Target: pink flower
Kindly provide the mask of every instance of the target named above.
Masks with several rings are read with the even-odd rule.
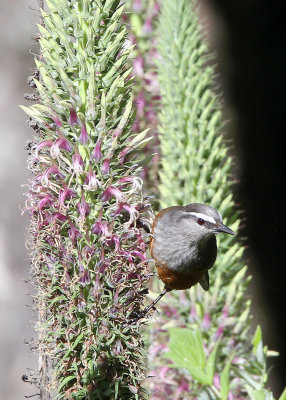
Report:
[[[35,156],[38,157],[38,153],[41,148],[46,147],[52,147],[53,143],[51,140],[47,140],[43,141],[37,144],[35,151]]]
[[[217,330],[215,336],[215,340],[217,340],[222,336],[224,329],[223,325],[222,327],[221,325]]]
[[[146,114],[146,119],[151,122],[153,122],[157,116],[157,115],[151,103],[147,109]]]
[[[62,127],[62,123],[58,117],[54,115],[53,117],[52,117],[54,122],[57,127]]]
[[[48,168],[47,168],[43,175],[42,174],[41,181],[42,185],[46,187],[49,185],[49,176],[51,175],[55,175],[57,178],[62,179],[64,178],[64,176],[59,170],[57,166],[53,166]]]
[[[202,327],[204,330],[208,330],[210,328],[211,324],[210,314],[209,313],[205,313],[202,323]]]
[[[66,138],[62,137],[57,139],[56,139],[51,148],[50,153],[53,158],[57,158],[58,157],[60,153],[60,149],[62,149],[71,152],[73,149],[72,145],[70,143]]]
[[[134,0],[133,5],[133,10],[135,13],[139,13],[141,10],[142,9],[141,0]]]
[[[66,222],[68,219],[68,217],[59,212],[56,212],[51,215],[52,216],[47,216],[47,219],[54,223],[55,222],[60,221],[62,222]]]
[[[152,15],[155,16],[159,13],[160,9],[160,5],[158,1],[156,1],[153,7],[152,11]]]
[[[88,272],[81,263],[79,266],[80,276],[79,282],[84,286],[90,283],[90,279],[88,273]]]
[[[220,379],[219,375],[215,374],[214,377],[213,381],[214,385],[217,389],[220,389]]]
[[[76,175],[82,174],[83,172],[83,160],[80,154],[78,153],[77,153],[72,156],[72,168]]]
[[[181,398],[180,395],[184,392],[188,392],[189,390],[189,384],[186,380],[182,379],[181,379],[179,383],[179,385],[175,393],[175,399],[177,399]]]
[[[70,109],[70,116],[68,121],[71,126],[75,124],[78,124],[79,121],[78,120],[77,114],[75,110],[74,109]]]
[[[108,229],[108,226],[106,222],[98,221],[93,225],[92,229],[92,233],[99,236],[100,235],[102,235],[106,237],[111,235],[111,234]]]
[[[193,322],[197,320],[198,319],[198,315],[196,310],[196,306],[195,305],[191,305],[191,311],[189,317],[190,322]]]
[[[102,158],[103,156],[101,150],[101,142],[98,140],[96,144],[92,154],[92,158],[95,159],[96,162],[99,162]]]
[[[51,195],[49,194],[45,195],[38,203],[37,207],[41,212],[42,210],[45,206],[53,205],[51,204],[53,204],[53,200]]]
[[[120,203],[117,209],[114,214],[115,215],[120,214],[124,208],[129,214],[130,218],[128,222],[129,223],[136,223],[136,221],[138,217],[139,213],[138,212],[135,208],[134,206],[130,205],[127,203]]]
[[[110,173],[110,161],[109,159],[105,159],[102,164],[101,169],[101,171],[103,175],[106,175]]]
[[[90,207],[88,203],[86,201],[83,194],[82,195],[81,200],[77,205],[80,216],[85,219],[90,213]]]
[[[141,90],[137,96],[135,100],[135,101],[137,108],[137,115],[140,119],[144,114],[144,110],[146,105],[146,98],[143,90]]]
[[[122,165],[124,163],[126,154],[128,154],[130,150],[130,149],[131,148],[127,147],[121,151],[118,156],[119,160],[119,161]]]
[[[94,246],[92,246],[86,245],[82,250],[82,255],[84,259],[89,260],[93,257],[95,253],[95,249]]]
[[[96,176],[96,174],[91,170],[87,173],[84,188],[88,191],[96,191],[97,189],[100,185],[100,183]]]
[[[78,229],[76,228],[75,227],[71,222],[70,224],[70,228],[68,232],[70,240],[71,239],[74,243],[76,240],[76,239],[82,237],[82,235]]]
[[[131,252],[132,256],[133,256],[137,257],[141,259],[141,261],[146,261],[146,257],[145,254],[136,250]]]
[[[122,131],[122,129],[117,128],[115,129],[114,129],[112,137],[115,138],[119,137],[121,135]]]
[[[225,305],[223,309],[222,315],[224,319],[228,317],[229,309],[227,305]]]
[[[76,196],[74,190],[70,189],[66,184],[63,184],[64,189],[60,190],[59,195],[59,209],[63,208],[65,205],[65,201],[70,199]]]
[[[152,19],[151,17],[147,17],[143,25],[143,30],[142,28],[143,32],[144,32],[148,34],[148,33],[152,32],[153,29],[152,24]]]
[[[109,238],[107,238],[107,241],[106,241],[108,245],[111,245],[113,242],[115,246],[115,252],[121,252],[120,240],[119,236],[115,235],[113,235]]]
[[[84,145],[86,145],[88,142],[89,137],[88,136],[85,124],[82,124],[81,127],[81,133],[79,138],[79,142]]]
[[[118,180],[118,184],[123,184],[133,182],[134,178],[133,176],[128,176],[121,178]]]
[[[125,196],[124,195],[120,190],[113,186],[108,186],[110,187],[106,188],[101,197],[102,202],[106,202],[110,200],[112,196],[114,196],[118,202],[124,200]]]
[[[133,73],[138,77],[143,77],[144,73],[144,68],[143,70],[144,64],[144,60],[142,56],[139,56],[135,58],[133,62]]]

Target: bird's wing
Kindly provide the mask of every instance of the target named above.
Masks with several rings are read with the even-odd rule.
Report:
[[[199,283],[204,290],[207,291],[209,290],[209,276],[208,271],[206,271],[204,276],[203,277],[199,282]]]

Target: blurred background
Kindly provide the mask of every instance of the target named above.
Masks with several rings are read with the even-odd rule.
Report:
[[[218,81],[223,91],[225,119],[231,119],[226,128],[227,135],[233,142],[232,152],[235,160],[235,172],[239,181],[236,187],[236,200],[243,212],[246,224],[242,231],[247,246],[246,257],[249,267],[249,272],[253,277],[249,292],[252,299],[252,310],[256,324],[262,324],[265,345],[282,353],[279,358],[271,359],[269,364],[274,366],[271,375],[270,386],[277,398],[285,385],[286,357],[286,329],[285,306],[286,294],[284,274],[285,264],[284,247],[285,201],[282,192],[285,180],[282,135],[285,131],[286,89],[286,73],[284,16],[281,3],[259,0],[202,0],[202,16],[207,19],[209,40],[218,64]],[[32,328],[35,317],[30,306],[32,301],[30,284],[25,282],[28,277],[29,259],[25,244],[27,217],[20,217],[25,200],[22,185],[27,182],[29,174],[26,168],[27,153],[24,149],[27,140],[33,136],[33,130],[26,126],[26,117],[17,105],[27,105],[24,94],[31,91],[26,81],[34,65],[29,50],[35,48],[35,42],[30,38],[37,32],[36,25],[38,19],[37,0],[0,0],[0,89],[0,132],[1,136],[0,157],[1,161],[0,176],[1,203],[0,214],[0,399],[21,400],[26,396],[36,393],[35,389],[21,380],[22,374],[29,374],[29,368],[37,368],[37,359],[29,351],[24,342],[35,336]]]
[[[285,157],[283,135],[286,131],[286,57],[285,48],[286,44],[285,21],[281,3],[267,0],[204,0],[211,29],[209,37],[217,56],[219,78],[223,92],[226,119],[230,118],[231,122],[226,129],[234,142],[233,152],[236,160],[236,174],[239,180],[236,190],[236,199],[246,218],[241,236],[246,236],[246,257],[249,267],[249,272],[253,277],[249,292],[252,299],[254,322],[262,324],[264,342],[269,348],[280,351],[280,358],[269,359],[269,365],[273,365],[270,384],[274,393],[278,398],[286,384],[286,326],[285,309],[286,301],[285,278],[285,258],[284,254],[285,242]]]
[[[26,81],[33,67],[33,58],[29,53],[29,49],[36,45],[30,38],[36,31],[36,23],[38,19],[37,4],[36,0],[12,0],[8,1],[0,0],[0,100],[0,133],[1,137],[0,156],[1,163],[0,174],[1,205],[0,210],[0,399],[23,400],[25,395],[35,394],[35,389],[28,383],[24,383],[21,379],[22,374],[28,374],[28,368],[37,368],[37,358],[30,353],[24,342],[35,336],[31,327],[35,318],[30,307],[32,301],[29,295],[31,288],[25,281],[28,277],[29,265],[28,254],[25,248],[25,241],[27,222],[27,217],[21,217],[21,213],[25,200],[22,185],[26,183],[29,175],[26,166],[27,153],[24,148],[27,140],[33,135],[33,131],[26,126],[26,117],[19,108],[18,104],[29,104],[23,97],[24,93],[29,91]]]

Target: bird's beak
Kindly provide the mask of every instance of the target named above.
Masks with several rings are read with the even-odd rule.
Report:
[[[223,224],[221,224],[217,227],[216,232],[218,233],[223,232],[221,233],[226,233],[231,235],[235,235],[235,233],[229,228]]]

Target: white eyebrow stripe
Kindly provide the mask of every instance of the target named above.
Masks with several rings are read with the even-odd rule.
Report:
[[[194,215],[195,217],[204,219],[206,221],[216,224],[216,222],[214,218],[210,216],[206,215],[202,213],[191,212],[188,214]]]

